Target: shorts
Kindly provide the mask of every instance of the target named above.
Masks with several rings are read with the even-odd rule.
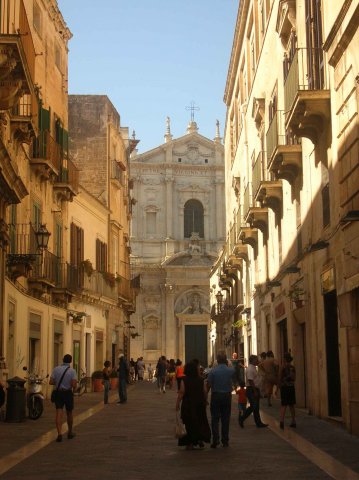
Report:
[[[65,406],[67,412],[71,412],[74,408],[74,396],[72,390],[62,391],[60,390],[58,393],[57,398],[55,402],[55,408],[57,409],[61,409]]]

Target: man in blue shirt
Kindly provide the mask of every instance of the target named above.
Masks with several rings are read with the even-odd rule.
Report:
[[[212,441],[211,448],[216,448],[219,443],[219,421],[221,421],[221,439],[223,447],[228,447],[229,441],[229,426],[231,413],[231,409],[233,382],[235,372],[234,368],[228,366],[227,358],[225,352],[219,352],[217,355],[217,366],[211,369],[208,375],[207,382],[207,389],[212,391],[210,407],[211,415]]]
[[[63,364],[55,367],[50,377],[49,385],[54,385],[57,391],[57,394],[55,402],[56,414],[56,426],[58,434],[56,441],[61,443],[62,439],[62,425],[63,407],[65,407],[67,417],[68,431],[67,435],[68,439],[72,439],[76,435],[72,432],[73,422],[73,414],[74,402],[73,389],[75,389],[77,385],[77,372],[71,367],[72,357],[70,354],[66,354],[63,358]]]

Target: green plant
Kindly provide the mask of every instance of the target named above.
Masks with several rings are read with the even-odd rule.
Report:
[[[94,271],[94,269],[90,260],[88,259],[81,261],[81,266],[82,266],[86,274],[90,277]]]
[[[115,279],[116,283],[120,284],[122,281],[122,277],[118,274],[117,273]]]
[[[246,320],[241,319],[239,320],[238,320],[231,325],[235,328],[240,328],[246,326],[247,324]]]
[[[288,295],[293,301],[303,300],[303,296],[305,292],[302,288],[297,285],[295,285],[289,290]]]
[[[115,284],[115,275],[112,273],[106,272],[102,272],[102,275],[106,283],[112,288],[114,288]]]
[[[91,378],[92,380],[99,379],[103,379],[103,374],[102,370],[97,370],[92,373]]]

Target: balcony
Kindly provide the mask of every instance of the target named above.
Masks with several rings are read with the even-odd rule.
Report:
[[[263,208],[267,206],[276,212],[280,213],[282,209],[282,203],[283,199],[282,194],[282,185],[281,181],[275,180],[272,178],[273,174],[270,174],[267,169],[265,152],[260,152],[258,155],[253,168],[252,177],[253,193],[254,201],[259,202]]]
[[[25,93],[35,97],[34,87],[35,65],[35,50],[32,36],[24,6],[23,0],[0,0],[0,40],[1,52],[0,75],[0,110],[10,110],[17,104],[20,97]]]
[[[284,61],[284,88],[286,120],[285,119],[286,129],[290,130],[295,136],[309,138],[316,145],[324,131],[326,133],[326,125],[330,126],[330,92],[327,85],[325,77],[323,56],[324,54],[322,48],[314,48],[310,49],[302,48],[296,48]]]
[[[43,131],[33,142],[33,153],[30,161],[30,165],[36,174],[40,176],[41,178],[55,181],[58,177],[61,163],[61,147],[50,134],[50,131]]]
[[[25,94],[21,96],[10,112],[10,121],[11,137],[19,144],[25,143],[30,145],[34,136],[37,134],[37,127],[38,105],[36,95]]]
[[[10,278],[14,281],[21,276],[28,278],[33,268],[38,256],[36,237],[35,232],[31,224],[27,223],[28,224],[11,224],[8,226],[9,252],[6,257],[7,273]]]
[[[249,245],[256,251],[258,243],[258,231],[256,228],[246,227],[242,227],[241,229],[240,238],[243,244],[245,245]]]
[[[267,234],[268,228],[268,208],[259,207],[255,206],[251,190],[251,185],[249,182],[245,190],[244,199],[244,211],[243,209],[244,219],[245,223],[249,224],[253,228],[257,228],[261,230],[263,234]],[[257,178],[253,180],[257,182]],[[242,228],[241,231],[242,234]]]
[[[91,275],[83,274],[83,281],[82,294],[99,299],[99,297],[106,297],[113,300],[117,303],[118,297],[116,281],[114,275],[107,272],[101,272],[94,270]]]
[[[293,184],[295,180],[302,172],[302,152],[301,139],[297,137],[288,131],[285,130],[285,111],[277,111],[274,115],[266,134],[267,158],[268,169],[273,173],[276,179],[285,179],[291,184]]]
[[[52,303],[61,307],[66,308],[68,304],[72,301],[72,297],[74,293],[80,291],[83,285],[83,271],[79,267],[66,263],[61,263],[59,262],[57,266],[56,275],[56,283],[54,287],[51,292],[52,298]]]
[[[74,196],[76,196],[78,192],[79,182],[79,171],[70,159],[64,159],[62,165],[60,166],[60,170],[53,187],[58,200],[61,201],[72,201]]]
[[[116,160],[112,160],[111,165],[111,180],[115,183],[117,187],[121,187],[123,185],[124,177],[122,164],[121,164]]]
[[[52,288],[54,288],[58,281],[58,270],[60,261],[57,256],[45,249],[41,254],[37,255],[28,276],[28,284],[30,292],[36,296],[51,292]]]

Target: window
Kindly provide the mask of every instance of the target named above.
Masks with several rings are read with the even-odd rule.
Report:
[[[34,2],[33,7],[33,25],[40,37],[42,33],[41,29],[42,25],[42,23],[41,10],[36,2]]]
[[[117,234],[113,234],[112,237],[112,264],[113,272],[114,272],[118,273],[120,269],[119,268],[118,256],[119,248],[119,237]]]
[[[73,223],[71,223],[70,228],[70,262],[71,266],[70,275],[70,279],[71,283],[74,288],[81,287],[83,286],[83,269],[81,268],[81,264],[84,259],[84,230]]]
[[[96,267],[97,271],[102,272],[106,272],[107,270],[107,245],[99,239],[96,239]]]
[[[182,162],[182,158],[178,158],[178,163],[181,163]]]
[[[53,365],[55,366],[60,364],[62,360],[63,356],[63,322],[59,320],[54,320],[54,332],[53,343],[54,341],[53,350]]]
[[[30,372],[40,370],[40,357],[41,335],[41,316],[34,313],[30,313],[29,324],[29,351],[28,364]]]
[[[208,164],[208,159],[205,159],[205,163]]]
[[[202,238],[204,238],[204,211],[203,206],[200,201],[192,199],[192,200],[187,201],[184,207],[184,238],[191,238],[192,233],[196,233]]]
[[[326,184],[322,190],[322,202],[323,222],[323,227],[327,227],[330,223],[330,199],[329,184]]]
[[[151,235],[156,233],[156,212],[146,212],[146,233]]]

